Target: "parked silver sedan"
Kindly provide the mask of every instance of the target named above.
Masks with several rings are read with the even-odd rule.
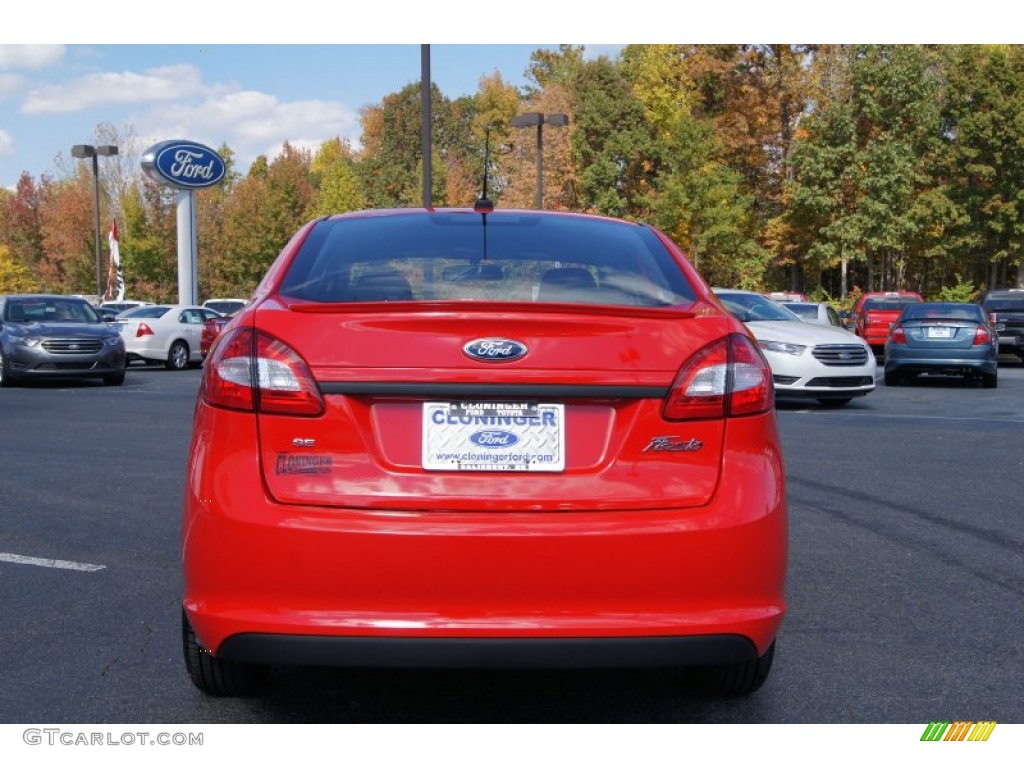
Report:
[[[100,378],[107,385],[121,385],[125,378],[126,356],[124,343],[120,335],[103,321],[87,300],[78,297],[44,294],[0,295],[0,386],[8,386],[17,381],[63,378]]]

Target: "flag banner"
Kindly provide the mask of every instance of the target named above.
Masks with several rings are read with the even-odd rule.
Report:
[[[117,232],[116,220],[112,222],[109,234],[110,262],[107,285],[104,300],[111,301],[123,301],[125,292],[122,266],[120,261],[118,231]]]

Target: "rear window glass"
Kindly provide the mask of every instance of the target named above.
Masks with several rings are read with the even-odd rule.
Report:
[[[133,318],[148,318],[153,319],[160,318],[169,311],[170,307],[157,305],[148,305],[133,308],[125,311],[118,315],[118,319]]]
[[[903,297],[891,297],[872,299],[866,299],[863,306],[863,311],[891,311],[900,310],[904,307],[912,304],[921,303],[920,299],[910,296]]]
[[[556,302],[657,307],[693,302],[695,293],[672,256],[649,228],[600,219],[508,213],[488,214],[485,224],[480,214],[447,212],[343,219],[321,222],[311,232],[282,282],[282,295],[317,302],[416,301]]]
[[[916,306],[907,307],[903,312],[902,319],[907,320],[943,319],[948,320],[966,320],[983,323],[984,319],[981,309],[977,305],[960,304],[921,304]]]
[[[818,316],[818,307],[816,304],[794,303],[785,303],[783,306],[804,318],[816,319]]]

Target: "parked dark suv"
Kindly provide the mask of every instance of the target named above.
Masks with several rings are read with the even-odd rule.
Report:
[[[990,323],[999,337],[999,353],[1014,353],[1024,361],[1024,289],[1003,289],[984,292],[979,300],[984,311],[988,314]]]
[[[38,294],[0,296],[0,386],[6,386],[18,380],[49,378],[101,378],[107,385],[120,385],[124,382],[126,359],[124,343],[119,332],[105,323],[87,301],[78,297]]]

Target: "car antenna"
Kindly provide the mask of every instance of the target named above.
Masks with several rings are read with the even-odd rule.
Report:
[[[486,214],[494,212],[494,203],[487,197],[488,189],[489,149],[489,139],[490,127],[485,128],[485,151],[483,169],[483,175],[482,194],[476,201],[474,205],[474,211],[484,216],[484,224],[486,227]]]
[[[483,169],[483,175],[482,194],[476,201],[474,205],[474,211],[481,214],[482,220],[482,233],[483,241],[482,260],[487,261],[487,214],[492,213],[494,209],[494,205],[487,195],[489,160],[489,140],[490,126],[485,129],[485,151]]]

